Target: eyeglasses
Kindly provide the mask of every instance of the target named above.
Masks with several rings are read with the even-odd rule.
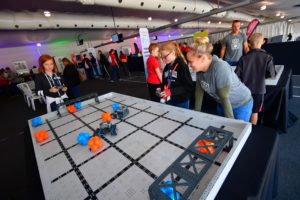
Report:
[[[171,52],[165,56],[160,57],[164,60],[173,52]]]

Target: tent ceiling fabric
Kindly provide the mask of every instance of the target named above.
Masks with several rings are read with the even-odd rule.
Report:
[[[125,0],[113,0],[109,1],[105,0],[21,0],[10,0],[0,4],[0,33],[2,46],[9,46],[24,45],[36,42],[49,42],[65,38],[72,38],[75,40],[78,35],[84,33],[91,40],[108,40],[116,30],[114,29],[111,10],[112,6],[118,32],[122,32],[124,36],[139,32],[137,28],[142,27],[146,27],[151,29],[174,22],[175,17],[179,20],[195,16],[203,12],[207,12],[214,8],[218,8],[218,1],[220,7],[224,7],[241,2],[240,0],[211,0],[207,1],[199,0],[153,0],[149,1]],[[299,4],[299,0],[272,0],[270,1],[265,1],[224,13],[220,13],[216,16],[211,16],[196,22],[191,22],[158,32],[161,34],[171,34],[175,32],[181,34],[190,34],[200,29],[207,29],[211,32],[223,30],[230,27],[230,22],[234,19],[241,19],[246,23],[254,18],[258,18],[262,20],[276,19],[275,13],[279,11],[288,17],[293,18],[298,17],[300,9],[293,6]],[[46,18],[43,14],[43,10],[48,10],[52,13],[50,18]],[[260,6],[267,2],[269,7],[264,11],[259,11]],[[37,36],[30,39],[27,38],[31,35]],[[150,16],[152,17],[152,21],[146,20]],[[11,39],[13,34],[16,39]],[[219,20],[224,23],[218,24]],[[141,2],[145,3],[141,7]],[[210,20],[211,24],[206,23]]]

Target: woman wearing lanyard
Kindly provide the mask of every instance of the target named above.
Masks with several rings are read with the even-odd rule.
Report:
[[[211,44],[207,42],[203,43],[197,43],[193,44],[190,50],[187,55],[189,65],[197,74],[198,88],[196,84],[195,103],[195,110],[200,111],[202,103],[204,91],[214,98],[214,100],[218,102],[217,110],[220,115],[229,118],[241,119],[247,122],[249,121],[252,111],[253,102],[250,90],[242,83],[234,72],[229,64],[216,56],[211,54],[213,48]]]
[[[162,95],[166,102],[168,104],[179,107],[185,108],[189,108],[189,99],[191,95],[192,91],[192,81],[189,69],[181,52],[178,46],[175,42],[167,42],[161,46],[160,50],[161,56],[163,61],[166,65],[163,71],[162,78],[163,90]]]
[[[64,86],[60,77],[56,74],[57,70],[56,66],[54,66],[54,62],[52,57],[49,55],[42,55],[39,59],[39,71],[40,73],[36,76],[35,80],[36,90],[38,95],[40,96],[44,96],[46,100],[47,108],[47,112],[51,112],[57,110],[57,103],[60,103],[68,98],[68,96],[64,93],[67,91],[67,87]]]

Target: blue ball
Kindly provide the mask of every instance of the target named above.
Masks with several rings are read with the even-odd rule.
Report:
[[[173,187],[165,187],[160,189],[164,194],[165,194],[172,200],[180,200],[180,194],[179,192],[175,192],[176,194],[176,199],[174,195],[174,191]],[[172,181],[166,181],[166,183],[165,181],[166,185],[171,185],[172,183]]]
[[[120,104],[116,103],[112,104],[112,106],[113,112],[117,111],[120,107]]]
[[[84,132],[80,133],[77,137],[77,140],[78,144],[83,145],[83,146],[87,145],[88,141],[89,141],[90,137],[89,133],[82,133]]]
[[[81,102],[76,102],[75,104],[74,102],[74,107],[78,110],[82,109],[81,108]]]
[[[41,117],[37,117],[33,119],[32,119],[31,123],[32,121],[32,126],[35,127],[40,126],[38,125],[42,125],[42,121]]]

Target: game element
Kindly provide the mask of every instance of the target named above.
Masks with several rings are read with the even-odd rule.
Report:
[[[90,134],[88,133],[81,132],[78,136],[77,139],[77,143],[83,146],[87,145],[88,142],[90,138]]]
[[[120,104],[116,103],[113,103],[112,106],[113,112],[115,112],[120,108]]]
[[[198,141],[198,145],[201,147],[197,148],[197,152],[198,151],[205,154],[210,154],[210,155],[214,154],[214,143],[204,139],[205,140],[200,140]]]
[[[164,86],[164,91],[161,92],[161,88],[157,88],[156,93],[157,96],[161,98],[160,101],[161,103],[165,103],[171,99],[171,92],[169,88],[167,87],[169,86]]]
[[[102,122],[100,124],[100,128],[97,128],[94,133],[94,136],[98,136],[102,138],[107,134],[113,135],[117,135],[116,129],[116,125],[113,125],[111,122],[111,115],[108,111],[107,113],[103,113],[101,116]]]
[[[76,109],[74,105],[71,105],[67,107],[68,112],[71,113],[75,113],[76,111]]]
[[[197,137],[185,151],[155,180],[149,188],[149,195],[151,200],[166,199],[172,199],[177,200],[182,199],[188,199],[197,186],[210,168],[213,164],[217,156],[226,146],[232,149],[233,141],[233,133],[217,128],[209,126],[203,133]]]
[[[101,140],[99,136],[93,136],[88,142],[88,146],[89,146],[91,151],[94,152],[95,152],[100,148],[103,146],[103,142]]]
[[[160,189],[163,193],[167,195],[171,200],[180,200],[180,193],[178,192],[176,192],[176,198],[174,194],[174,189],[171,187],[164,187]],[[168,185],[172,185],[172,182],[170,181],[166,181],[165,185],[167,186]]]
[[[129,113],[128,107],[126,106],[121,106],[117,103],[113,103],[115,104],[112,104],[113,112],[111,115],[111,116],[113,119],[117,118],[118,119],[122,119],[128,115]]]
[[[37,117],[33,119],[32,118],[31,123],[33,127],[38,127],[36,126],[42,125],[42,121],[41,117]]]
[[[49,138],[48,134],[47,134],[46,130],[42,130],[34,134],[34,136],[37,142],[40,143]]]
[[[74,105],[76,109],[76,110],[80,110],[81,108],[81,102],[78,102],[74,103]]]

